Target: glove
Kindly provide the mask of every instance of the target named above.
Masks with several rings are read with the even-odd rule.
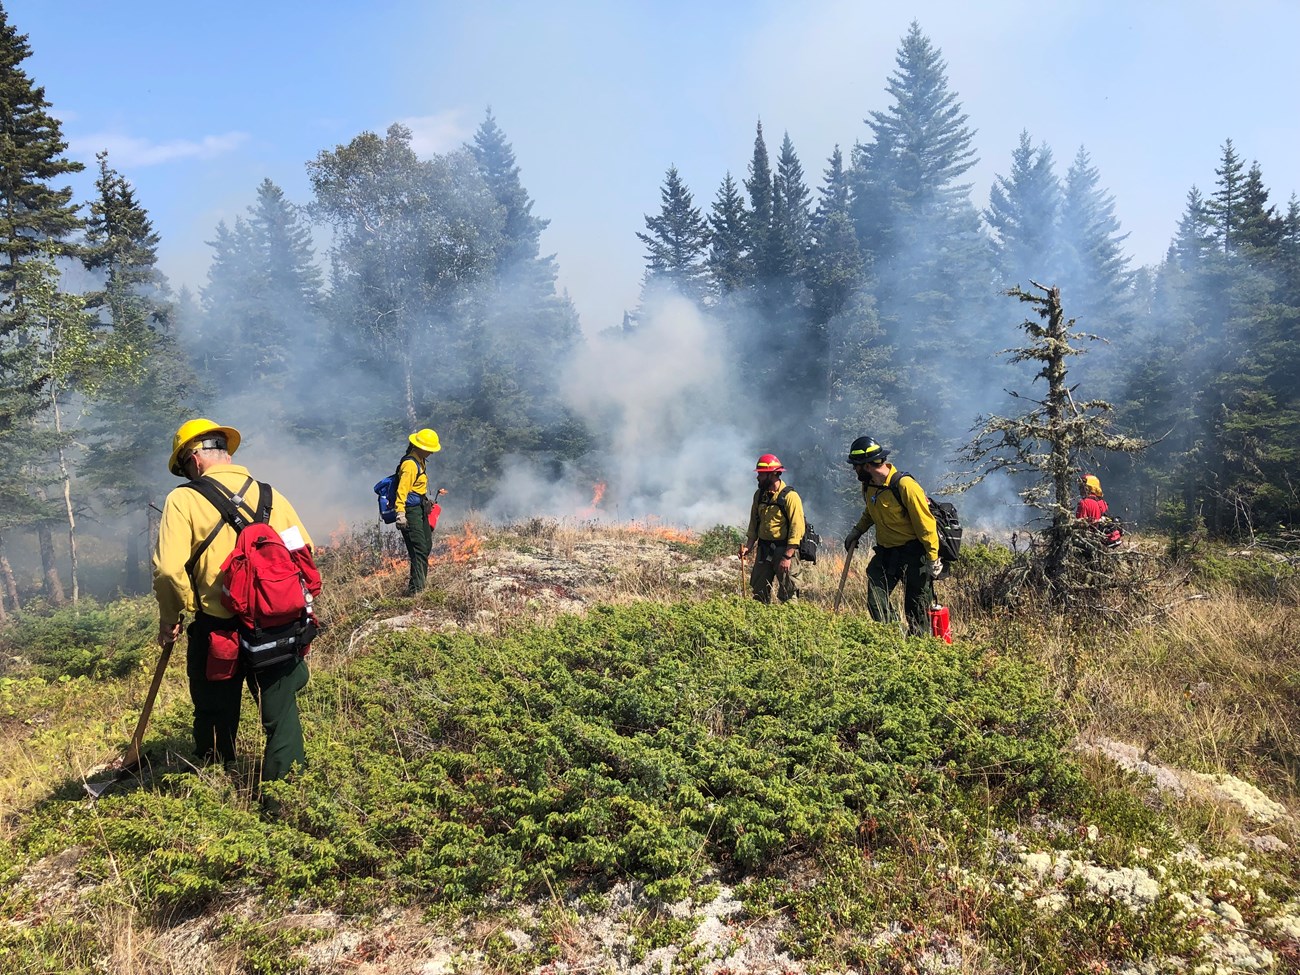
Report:
[[[858,543],[863,533],[855,528],[845,537],[844,544],[846,551],[851,551]]]
[[[403,510],[398,510],[396,517],[396,525],[399,530],[404,531],[408,529],[408,520],[406,512]]]
[[[936,558],[933,562],[927,562],[923,564],[923,572],[927,574],[933,579],[939,578],[943,571],[943,564],[941,559]]]

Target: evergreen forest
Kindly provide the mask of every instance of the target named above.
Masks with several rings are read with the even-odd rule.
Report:
[[[1300,510],[1295,448],[1300,439],[1300,198],[1274,199],[1264,173],[1229,137],[1205,148],[1205,185],[1187,187],[1185,209],[1159,265],[1134,266],[1116,202],[1084,146],[1065,164],[1025,130],[991,187],[972,187],[973,128],[938,50],[917,23],[901,38],[882,104],[809,168],[776,119],[756,123],[752,149],[711,187],[691,189],[668,164],[658,209],[632,228],[645,250],[640,302],[617,323],[582,323],[542,242],[548,219],[537,213],[523,177],[531,146],[515,147],[489,110],[461,149],[423,158],[401,124],[324,149],[307,161],[311,198],[292,201],[270,178],[250,188],[246,213],[211,228],[211,263],[199,291],[173,287],[159,268],[160,239],[129,177],[101,152],[92,199],[75,199],[68,180],[84,166],[68,156],[58,109],[27,70],[28,38],[0,11],[0,615],[38,597],[56,605],[79,594],[79,540],[108,535],[122,548],[108,591],[144,592],[152,515],[175,482],[164,469],[173,430],[192,415],[255,425],[245,440],[329,458],[325,468],[280,475],[289,494],[338,478],[331,491],[369,503],[371,482],[390,472],[409,431],[432,425],[444,443],[435,475],[463,508],[490,511],[527,470],[540,500],[552,485],[608,483],[607,509],[685,524],[705,518],[682,499],[719,497],[743,520],[752,483],[747,462],[768,449],[779,453],[820,527],[841,532],[853,520],[856,491],[841,454],[863,432],[894,448],[900,464],[936,490],[961,478],[957,458],[984,415],[1010,409],[1011,388],[1032,396],[1034,378],[999,353],[1015,345],[1021,312],[1010,291],[1035,285],[1059,288],[1065,312],[1094,342],[1070,364],[1069,381],[1081,400],[1109,402],[1117,428],[1147,448],[1135,454],[1077,455],[1077,467],[1101,475],[1114,513],[1142,528],[1231,539],[1293,533]],[[1010,529],[1030,520],[1013,502],[1027,485],[989,478],[960,500],[967,525]],[[668,369],[675,395],[641,412],[602,392],[601,364],[633,360],[625,387]],[[648,347],[666,354],[665,366],[637,358]],[[19,550],[33,570],[14,569]],[[717,457],[743,458],[720,470]]]

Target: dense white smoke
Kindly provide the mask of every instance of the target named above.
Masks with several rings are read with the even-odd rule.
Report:
[[[729,372],[720,326],[681,297],[663,297],[648,304],[635,331],[594,337],[580,348],[561,384],[565,401],[588,425],[602,447],[580,470],[569,465],[559,473],[528,465],[521,457],[508,462],[497,493],[487,511],[490,517],[508,519],[528,515],[591,517],[618,520],[655,518],[667,524],[703,529],[718,524],[739,524],[747,518],[755,450],[741,427],[747,425],[737,409],[737,392],[745,377]],[[607,485],[598,505],[590,505],[596,483]]]

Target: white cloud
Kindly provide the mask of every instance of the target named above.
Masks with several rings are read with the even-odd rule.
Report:
[[[159,165],[181,160],[193,159],[206,160],[232,152],[250,138],[245,132],[231,132],[226,134],[205,136],[199,140],[177,140],[158,142],[122,134],[103,133],[69,139],[71,153],[77,157],[90,158],[102,150],[108,150],[110,163],[116,168],[126,168]]]
[[[412,131],[411,147],[418,157],[426,158],[458,148],[472,134],[472,129],[461,121],[459,110],[449,110],[438,114],[400,118],[397,122]]]

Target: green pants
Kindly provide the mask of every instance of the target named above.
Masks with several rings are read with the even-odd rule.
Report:
[[[428,566],[432,545],[432,530],[429,525],[424,502],[417,505],[407,505],[405,509],[407,520],[407,527],[400,530],[407,550],[410,566],[410,573],[407,594],[415,594],[423,591],[427,583]]]
[[[194,710],[193,732],[195,752],[201,763],[219,760],[226,764],[236,759],[235,743],[240,717],[243,688],[246,682],[259,709],[266,742],[262,773],[262,780],[283,778],[294,764],[306,766],[305,744],[296,701],[297,693],[308,683],[309,675],[305,660],[292,660],[240,677],[217,681],[207,680],[206,673],[209,634],[214,626],[229,626],[231,621],[200,615],[188,626],[187,672],[190,694]]]
[[[750,577],[750,582],[753,598],[758,601],[766,604],[770,603],[772,586],[776,583],[778,599],[783,603],[797,596],[797,590],[791,574],[780,572],[779,564],[786,547],[784,543],[760,540],[757,545],[755,560]],[[792,561],[792,570],[798,561],[797,556]]]
[[[904,607],[910,636],[930,635],[929,610],[934,601],[933,578],[922,569],[926,561],[924,547],[919,541],[912,541],[900,546],[887,548],[877,545],[867,568],[868,594],[868,608],[872,619],[881,622],[898,623],[898,617],[890,598],[900,580],[904,585]]]

